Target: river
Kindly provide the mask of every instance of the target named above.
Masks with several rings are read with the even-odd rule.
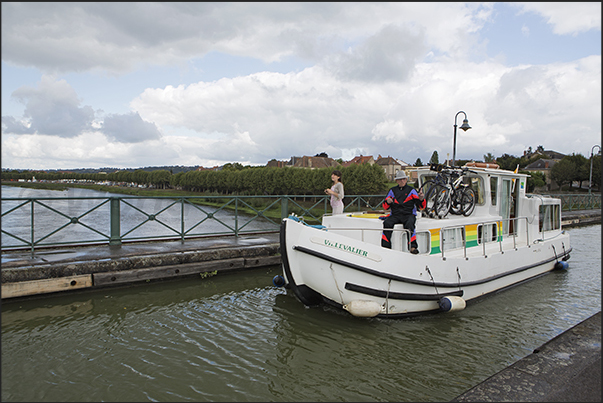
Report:
[[[601,310],[601,225],[569,228],[573,250],[567,271],[556,271],[469,304],[465,310],[404,319],[357,318],[329,307],[306,308],[288,291],[272,286],[272,277],[281,272],[274,267],[204,278],[184,279],[133,286],[2,302],[1,401],[229,401],[236,402],[259,401],[448,401],[530,353],[535,348]]]

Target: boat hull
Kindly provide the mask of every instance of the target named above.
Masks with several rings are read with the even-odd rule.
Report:
[[[415,255],[405,252],[383,248],[378,244],[355,239],[324,228],[320,229],[290,218],[282,220],[280,237],[283,271],[287,286],[304,305],[313,306],[326,303],[345,310],[356,316],[397,318],[429,313],[458,310],[465,307],[465,302],[473,300],[534,278],[555,269],[557,263],[570,258],[569,235],[563,233],[548,241],[540,240],[534,243],[497,252],[495,243],[485,253],[473,256],[462,253],[450,253],[446,256],[425,254]]]

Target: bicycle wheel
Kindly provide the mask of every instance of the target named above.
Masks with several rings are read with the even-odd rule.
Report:
[[[451,205],[451,193],[450,188],[439,185],[437,189],[437,194],[435,202],[434,211],[436,217],[440,218],[444,218],[448,213],[450,209]]]
[[[471,215],[475,208],[476,200],[475,193],[472,188],[467,187],[462,190],[460,201],[460,208],[464,216],[468,216]]]
[[[434,211],[436,199],[437,194],[436,189],[439,185],[438,185],[433,181],[427,181],[419,188],[419,192],[423,192],[426,202],[426,206],[424,210],[423,210],[425,215],[431,217],[436,213]]]
[[[459,215],[463,213],[461,202],[462,196],[461,198],[462,189],[457,189],[452,192],[451,199],[450,213],[455,214]]]

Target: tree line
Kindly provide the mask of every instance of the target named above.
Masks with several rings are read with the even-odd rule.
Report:
[[[142,170],[117,172],[104,174],[66,173],[50,173],[30,171],[2,171],[1,176],[2,180],[30,180],[35,176],[36,180],[56,181],[67,180],[98,182],[106,181],[123,184],[132,183],[162,189],[171,188],[194,192],[243,195],[324,195],[324,190],[332,185],[331,174],[334,169],[341,171],[346,193],[357,195],[372,195],[387,191],[388,182],[384,170],[378,165],[363,164],[346,167],[340,166],[332,168],[308,169],[304,168],[244,167],[239,164],[227,164],[220,170],[209,170],[181,172],[173,174],[166,170],[158,170],[150,172]]]
[[[175,173],[162,169],[151,171],[140,169],[134,170],[122,170],[111,173],[80,173],[4,170],[0,173],[2,181],[33,179],[51,181],[68,180],[98,182],[107,181],[119,184],[134,184],[161,189],[172,188],[195,192],[243,195],[295,195],[324,194],[324,189],[331,186],[330,174],[335,168],[341,171],[346,194],[361,195],[378,194],[387,190],[388,183],[384,170],[379,166],[366,164],[316,169],[312,170],[304,168],[281,168],[261,166],[244,166],[239,163],[227,163],[219,170],[195,170]],[[569,184],[569,189],[576,181],[581,188],[584,181],[588,183],[591,172],[591,159],[578,154],[571,154],[556,162],[550,170],[551,178],[560,188]],[[535,153],[531,153],[531,146],[522,157],[505,154],[495,159],[491,153],[484,155],[484,162],[496,162],[501,169],[514,170],[519,166],[519,172],[529,174],[527,191],[532,192],[535,188],[544,186],[546,182],[543,172],[527,172],[524,168],[542,157],[543,146],[539,146]],[[592,179],[593,187],[600,191],[601,177],[601,156],[600,152],[592,158]],[[429,163],[439,163],[438,152],[434,151]],[[457,160],[454,165],[461,166],[471,160]],[[421,160],[417,159],[414,166],[423,166]]]

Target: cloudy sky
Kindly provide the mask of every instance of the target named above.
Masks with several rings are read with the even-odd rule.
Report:
[[[441,160],[452,155],[455,117],[461,126],[465,111],[472,129],[457,132],[456,158],[482,160],[486,153],[520,155],[530,146],[589,156],[593,146],[601,143],[601,2],[575,3],[355,3],[73,3],[69,2],[23,3],[2,2],[2,168],[20,169],[127,168],[168,165],[198,165],[209,167],[230,162],[263,166],[269,161],[325,152],[332,158],[350,159],[357,155],[390,156],[412,164],[419,158],[426,163],[436,150]]]

